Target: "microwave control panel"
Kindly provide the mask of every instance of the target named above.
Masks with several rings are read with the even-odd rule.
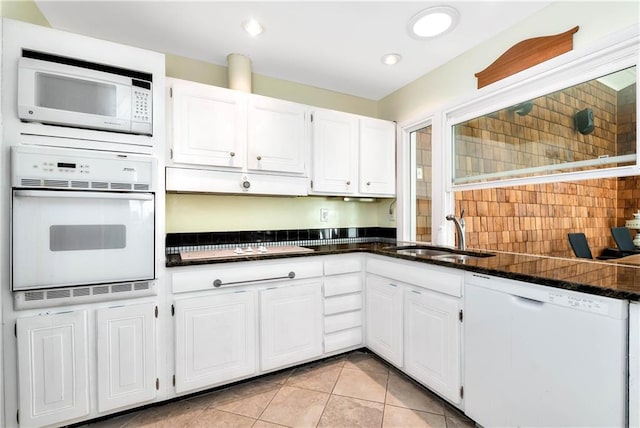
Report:
[[[134,122],[131,126],[135,126],[135,122],[142,122],[141,126],[150,126],[152,122],[152,101],[151,82],[133,79],[132,82],[132,109],[133,113],[132,118]]]
[[[153,178],[153,160],[144,156],[126,155],[115,153],[96,152],[74,149],[65,149],[22,146],[13,146],[11,152],[11,165],[12,187],[30,187],[81,188],[103,190],[143,190],[150,191]]]

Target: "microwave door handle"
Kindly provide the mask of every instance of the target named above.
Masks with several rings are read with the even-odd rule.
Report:
[[[74,191],[53,191],[31,190],[14,190],[14,196],[19,197],[57,198],[72,198],[85,199],[89,198],[96,199],[120,199],[131,200],[152,201],[154,198],[153,194],[145,193],[109,193]]]

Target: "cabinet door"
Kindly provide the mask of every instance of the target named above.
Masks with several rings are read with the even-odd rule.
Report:
[[[366,283],[366,346],[397,367],[403,367],[403,334],[402,301],[401,286],[381,277],[367,276]]]
[[[361,118],[360,123],[360,156],[359,191],[363,194],[393,196],[395,192],[395,165],[396,159],[395,146],[395,124],[392,122],[369,118]]]
[[[156,378],[155,361],[155,303],[145,303],[100,309],[96,311],[97,323],[98,377],[98,410],[102,412],[145,402],[154,399],[156,394],[155,383]]]
[[[358,178],[357,170],[358,160],[358,118],[352,115],[334,111],[318,110],[313,113],[312,130],[312,193],[342,194],[352,194],[357,192],[358,188],[357,182]]]
[[[307,110],[306,106],[294,103],[252,95],[249,99],[248,140],[247,169],[257,171],[267,171],[306,175],[306,159],[308,152],[308,144],[306,114]]]
[[[255,293],[248,291],[237,292],[195,297],[176,300],[175,304],[176,340],[176,392],[180,393],[210,386],[252,374],[256,371],[255,326]]]
[[[65,313],[21,318],[17,319],[19,396],[20,426],[64,425],[63,423],[89,414],[89,399],[87,341],[87,311],[74,311]]]
[[[459,403],[461,399],[460,394],[461,379],[460,332],[459,312],[461,308],[460,302],[458,298],[427,290],[408,286],[405,290],[404,303],[404,356],[405,368],[408,373],[422,383],[447,398],[454,403]]]
[[[173,139],[173,162],[236,168],[241,168],[245,166],[246,128],[246,94],[223,88],[171,79]]]
[[[261,370],[270,370],[322,355],[322,309],[321,282],[309,283],[277,287],[261,290],[260,295],[261,323]]]

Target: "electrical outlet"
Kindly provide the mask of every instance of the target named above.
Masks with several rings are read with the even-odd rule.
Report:
[[[416,170],[416,179],[418,180],[422,180],[423,178],[423,169],[421,167],[417,167]]]
[[[329,216],[329,210],[325,208],[321,208],[320,211],[320,221],[323,222],[328,222]]]
[[[395,221],[396,219],[395,215],[395,211],[391,210],[388,214],[388,221]]]

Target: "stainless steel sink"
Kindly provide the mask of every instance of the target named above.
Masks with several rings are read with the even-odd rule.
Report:
[[[478,256],[471,255],[465,254],[457,254],[453,253],[451,254],[439,255],[430,257],[433,258],[431,259],[449,262],[466,263],[467,260],[478,258]],[[492,254],[488,256],[493,256]]]
[[[401,254],[413,256],[422,256],[429,257],[445,255],[450,255],[451,253],[447,251],[433,249],[425,248],[409,248],[405,249],[399,249],[394,251],[398,254]]]
[[[471,251],[464,251],[451,248],[447,248],[434,246],[418,245],[409,245],[405,246],[387,247],[386,250],[395,252],[397,254],[412,256],[417,257],[432,258],[438,260],[455,262],[460,261],[464,261],[475,258],[493,257],[495,254],[483,252]]]

